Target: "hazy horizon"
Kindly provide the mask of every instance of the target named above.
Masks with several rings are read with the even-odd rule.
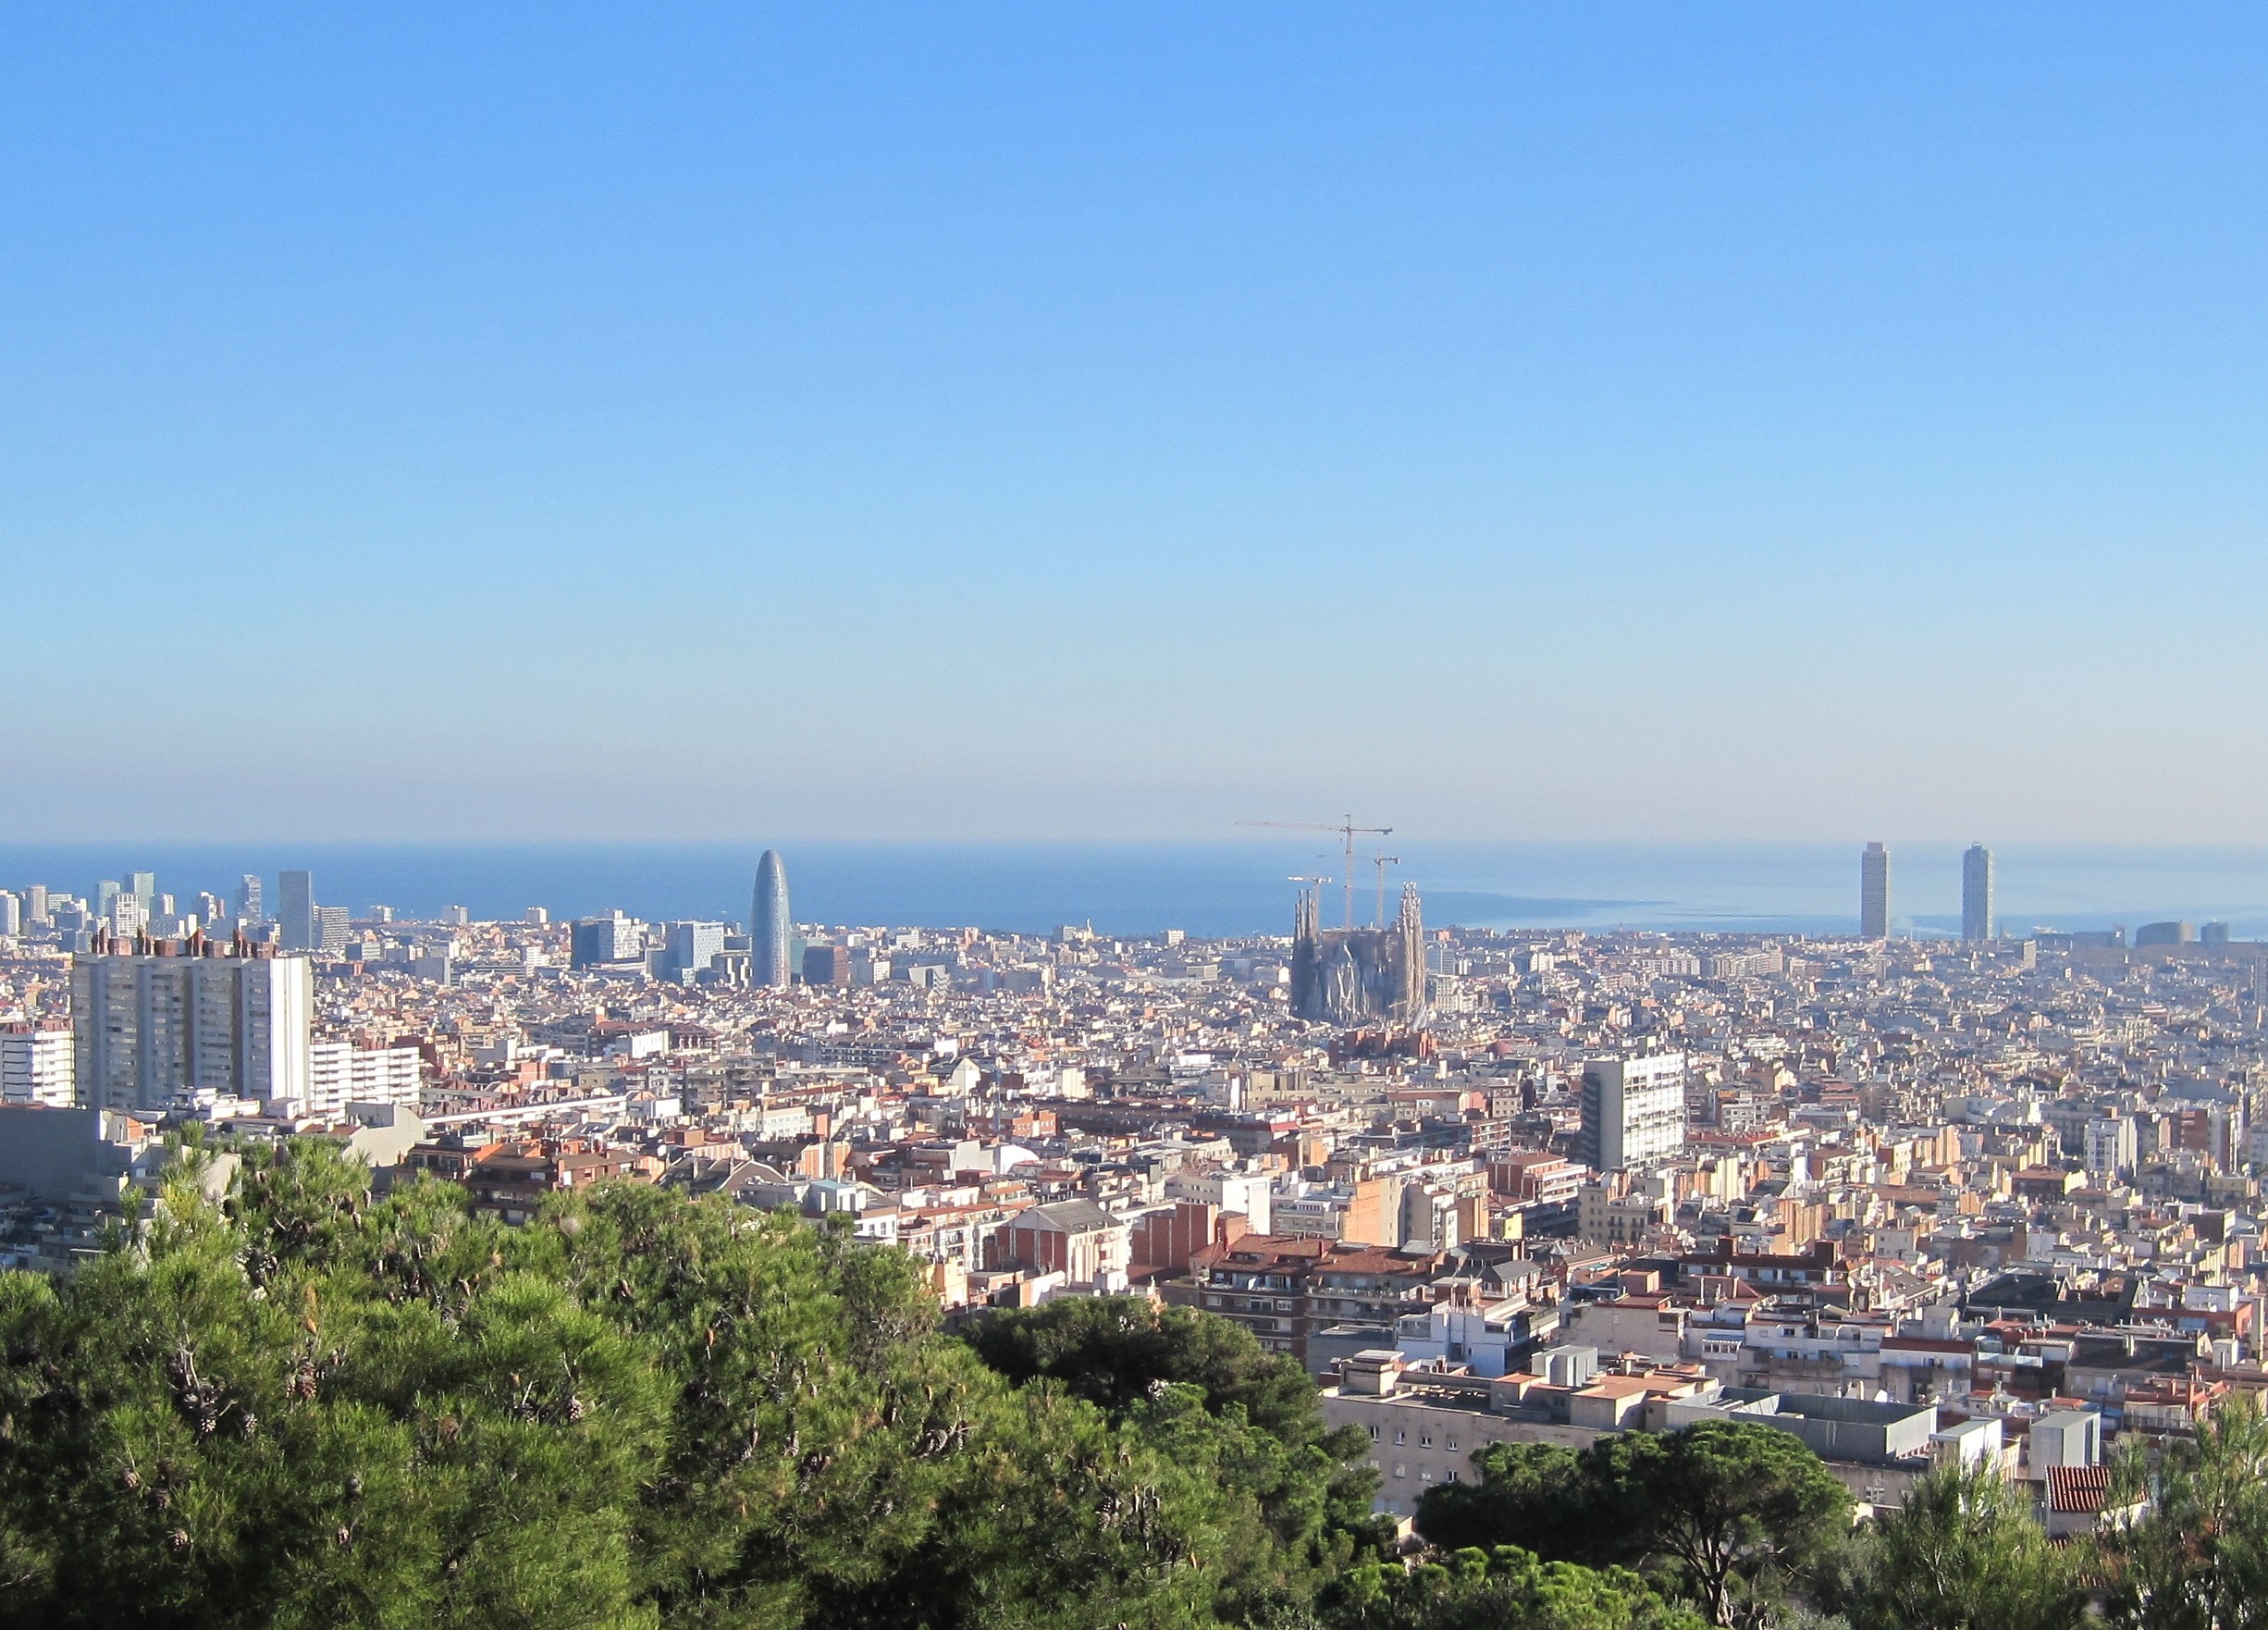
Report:
[[[1249,818],[1361,815],[1442,837],[1811,840],[1917,831],[2055,842],[2268,842],[2268,670],[2251,629],[2268,583],[2268,380],[2266,17],[2249,7],[1559,8],[1162,6],[1124,9],[491,6],[19,10],[0,23],[0,292],[10,308],[0,522],[11,569],[14,754],[0,784],[0,832],[59,838],[289,831],[344,839],[1207,839]]]

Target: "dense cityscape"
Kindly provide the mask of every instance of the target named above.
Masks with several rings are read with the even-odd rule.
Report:
[[[1862,1503],[1892,1504],[1934,1463],[1989,1465],[2034,1486],[2052,1532],[2093,1524],[2121,1437],[2191,1433],[2225,1399],[2268,1390],[2260,1345],[2268,1044],[2261,949],[2212,924],[2008,938],[1993,920],[1991,856],[1967,856],[1961,939],[1891,939],[1891,856],[1877,844],[1860,860],[1859,932],[1843,939],[1426,928],[1413,884],[1396,900],[1302,882],[1288,938],[1116,940],[1070,924],[1047,936],[796,923],[781,856],[765,854],[746,923],[592,920],[413,922],[321,903],[307,872],[184,900],[136,872],[80,898],[36,883],[0,895],[8,955],[0,1148],[9,1266],[61,1276],[145,1208],[169,1143],[191,1120],[236,1144],[327,1139],[367,1159],[381,1190],[425,1173],[464,1186],[475,1212],[521,1225],[558,1193],[611,1178],[830,1217],[914,1258],[943,1313],[1128,1293],[1224,1315],[1315,1377],[1330,1421],[1368,1434],[1381,1513],[1407,1519],[1426,1489],[1472,1476],[1471,1451],[1495,1442],[1580,1443],[1623,1428],[1768,1419],[1810,1442]]]

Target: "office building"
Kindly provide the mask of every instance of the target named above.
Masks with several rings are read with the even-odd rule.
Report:
[[[655,976],[670,982],[691,983],[711,974],[725,948],[726,933],[722,922],[700,921],[683,921],[668,924],[665,948],[656,959]]]
[[[288,951],[308,951],[315,948],[318,937],[311,872],[303,871],[290,871],[279,873],[277,917],[280,947]]]
[[[145,904],[140,897],[119,890],[112,894],[108,900],[105,916],[110,932],[119,939],[129,939],[147,929],[149,914]]]
[[[1991,851],[1979,844],[1970,846],[1963,858],[1963,939],[1973,942],[1989,941],[1995,937],[1993,859]]]
[[[1889,938],[1891,920],[1891,855],[1882,842],[1868,843],[1862,858],[1860,927],[1860,938],[1880,940]]]
[[[444,906],[439,920],[446,926],[460,927],[469,926],[471,921],[469,908],[458,904]]]
[[[1685,1142],[1684,1096],[1687,1060],[1682,1052],[1587,1061],[1584,1068],[1579,1158],[1599,1171],[1613,1171],[1665,1158],[1682,1149]]]
[[[257,924],[264,920],[264,881],[258,874],[241,874],[235,895],[235,916],[246,925]]]
[[[783,862],[776,850],[768,850],[760,857],[754,891],[751,920],[751,984],[770,988],[781,988],[789,985],[795,970],[792,958],[793,922]]]
[[[150,871],[129,872],[127,890],[141,901],[146,913],[154,914],[159,909],[154,873]]]
[[[309,948],[324,960],[336,960],[342,957],[351,933],[349,908],[316,906],[314,909],[314,938]]]
[[[571,966],[575,969],[644,968],[645,959],[645,925],[616,909],[605,915],[575,922],[571,932]]]
[[[2133,944],[2136,947],[2179,945],[2196,943],[2197,935],[2193,925],[2186,920],[2167,920],[2142,925],[2134,932]]]
[[[46,927],[51,924],[49,891],[44,884],[31,884],[25,892],[26,915],[33,926]]]
[[[822,945],[806,947],[802,959],[802,977],[806,984],[822,986],[848,986],[852,982],[852,958],[849,949],[841,945]]]
[[[10,892],[0,891],[0,936],[15,936],[22,932],[23,924],[22,903],[18,895]]]
[[[51,1021],[0,1024],[0,1102],[68,1107],[75,1102],[73,1032],[68,1022]]]
[[[527,925],[537,927],[549,927],[550,919],[547,908],[540,907],[531,907],[526,908],[524,915],[524,920]]]
[[[128,950],[99,932],[91,954],[76,958],[72,970],[71,1010],[79,1102],[90,1107],[152,1112],[219,1097],[303,1100],[307,1091],[312,1000],[309,963],[241,940],[227,945],[195,936],[183,943],[141,940]]]

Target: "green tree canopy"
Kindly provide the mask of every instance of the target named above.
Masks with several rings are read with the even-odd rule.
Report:
[[[1295,1360],[1265,1352],[1250,1333],[1228,1320],[1131,1297],[1056,1299],[1034,1310],[993,1310],[970,1322],[964,1337],[987,1365],[1023,1386],[1054,1387],[1096,1405],[1219,1491],[1222,1515],[1244,1533],[1224,1583],[1221,1610],[1239,1618],[1311,1598],[1341,1569],[1387,1542],[1391,1526],[1371,1516],[1377,1477],[1362,1462],[1370,1447],[1366,1435],[1351,1427],[1331,1433],[1323,1417],[1315,1387]]]
[[[1911,1488],[1901,1507],[1878,1520],[1859,1548],[1864,1568],[1844,1605],[1854,1621],[1870,1630],[2064,1630],[2084,1621],[2089,1593],[2074,1552],[2051,1544],[2034,1514],[2028,1488],[2007,1481],[1994,1470],[1949,1467],[1932,1473]]]
[[[1831,1540],[1848,1530],[1850,1495],[1805,1444],[1789,1433],[1757,1424],[1710,1422],[1666,1434],[1625,1433],[1605,1437],[1580,1452],[1542,1445],[1496,1445],[1476,1453],[1477,1484],[1436,1488],[1421,1500],[1419,1531],[1435,1545],[1523,1546],[1556,1560],[1596,1565],[1633,1562],[1661,1572],[1695,1602],[1711,1624],[1725,1625],[1762,1612]]]
[[[1598,1571],[1564,1562],[1547,1562],[1518,1547],[1459,1549],[1444,1561],[1405,1569],[1399,1564],[1370,1563],[1350,1571],[1340,1592],[1334,1621],[1340,1630],[1704,1630],[1703,1621],[1688,1608],[1664,1599],[1636,1574],[1620,1567]]]
[[[1430,1545],[1446,1551],[1510,1546],[1525,1548],[1545,1557],[1595,1565],[1633,1562],[1643,1555],[1643,1544],[1618,1512],[1602,1509],[1611,1493],[1588,1474],[1580,1453],[1572,1448],[1542,1443],[1503,1443],[1485,1446],[1473,1455],[1475,1481],[1437,1484],[1422,1494],[1414,1514],[1417,1530]]]
[[[2114,1504],[2147,1493],[2152,1496],[2147,1513],[2130,1527],[2114,1524],[2103,1540],[2108,1622],[2133,1630],[2256,1630],[2268,1625],[2268,1419],[2253,1398],[2232,1396],[2201,1426],[2194,1440],[2169,1444],[2154,1462],[2137,1452],[2121,1464],[2114,1486]]]
[[[106,1253],[67,1283],[0,1274],[0,1626],[398,1626],[423,1630],[703,1626],[1025,1630],[1209,1624],[1239,1577],[1269,1571],[1265,1527],[1220,1467],[1291,1451],[1195,1410],[1210,1435],[1197,1453],[1166,1397],[1144,1402],[1155,1417],[1115,1419],[1059,1388],[1015,1389],[936,1329],[911,1261],[794,1218],[625,1184],[556,1198],[535,1225],[513,1230],[473,1215],[462,1189],[422,1182],[374,1204],[362,1169],[317,1143],[249,1152],[232,1200],[216,1207],[183,1171],[141,1239]]]

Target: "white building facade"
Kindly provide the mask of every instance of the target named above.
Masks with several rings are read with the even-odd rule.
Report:
[[[309,1087],[301,1111],[314,1117],[335,1118],[343,1115],[350,1105],[382,1104],[413,1110],[419,1107],[422,1091],[421,1057],[413,1045],[365,1050],[342,1042],[322,1042],[311,1046]]]
[[[75,1102],[75,1065],[72,1031],[68,1024],[51,1021],[12,1023],[0,1027],[0,1102],[68,1107]]]
[[[1682,1150],[1685,1141],[1684,1103],[1686,1056],[1672,1052],[1585,1062],[1582,1093],[1582,1158],[1597,1170],[1613,1171],[1665,1158]]]

